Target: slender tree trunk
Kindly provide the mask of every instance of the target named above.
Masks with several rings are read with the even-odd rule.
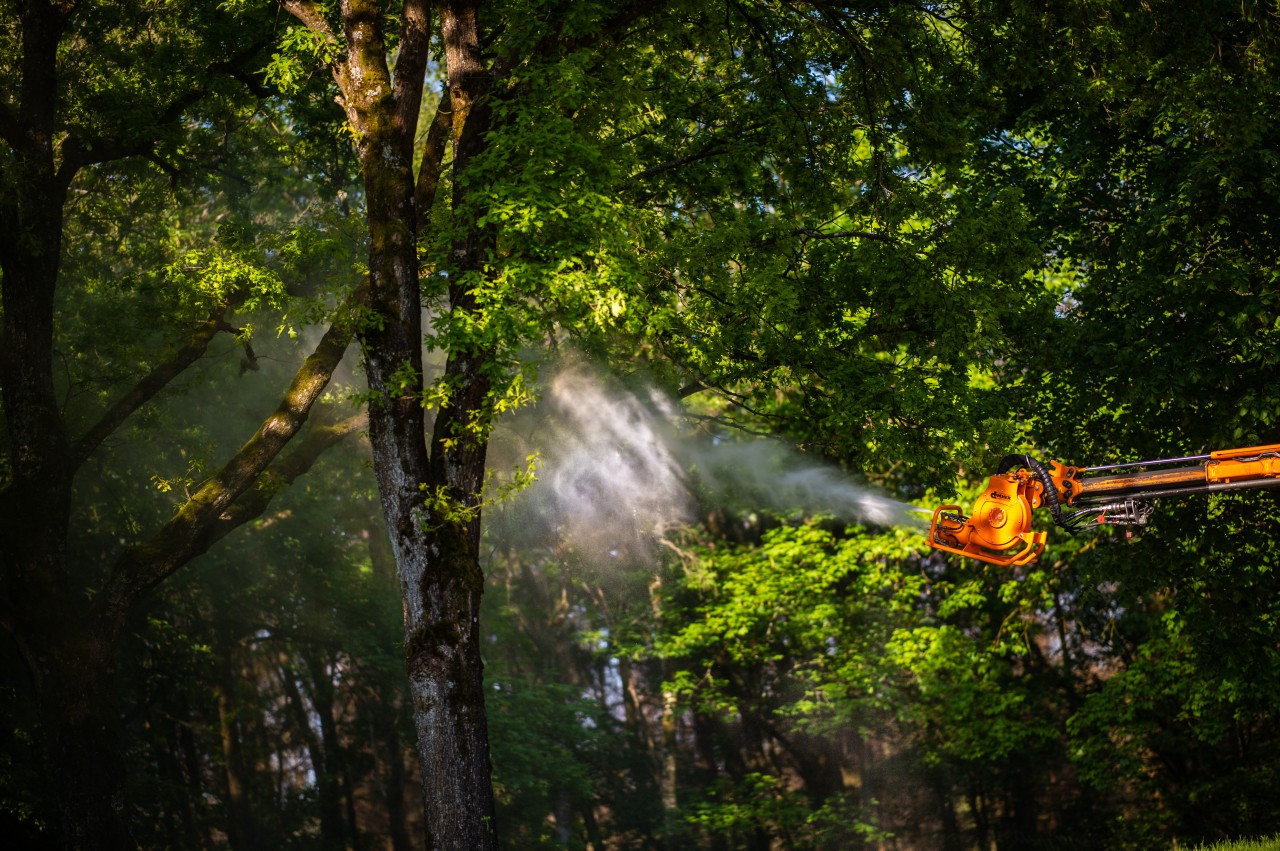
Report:
[[[409,829],[406,814],[406,777],[404,749],[401,739],[399,722],[401,702],[399,688],[384,684],[375,683],[374,688],[381,690],[369,707],[375,754],[379,745],[385,748],[385,763],[384,798],[392,851],[410,851]],[[372,566],[376,576],[390,583],[395,582],[396,568],[386,535],[377,530],[369,536],[369,549]]]
[[[386,748],[387,773],[385,798],[392,851],[408,851],[411,847],[405,809],[406,790],[404,756],[395,716],[381,712],[377,725]]]
[[[336,691],[326,663],[312,648],[305,648],[302,653],[312,684],[311,695],[319,723],[321,735],[320,741],[323,758],[324,786],[321,793],[322,804],[329,812],[327,816],[330,827],[329,843],[334,847],[359,847],[358,831],[356,826],[347,753],[341,744],[336,721]]]
[[[341,791],[335,770],[337,759],[336,750],[331,750],[330,738],[333,734],[323,735],[326,724],[325,715],[332,710],[330,704],[318,695],[321,687],[313,682],[318,675],[310,653],[304,650],[304,657],[312,679],[313,708],[322,728],[322,737],[318,737],[311,725],[311,717],[290,665],[286,659],[280,671],[285,692],[294,717],[294,723],[305,742],[316,779],[317,801],[320,824],[320,848],[332,851],[346,846],[341,804]]]
[[[348,828],[349,847],[358,851],[365,846],[359,828],[352,774],[350,761],[344,756],[342,763],[341,779],[343,799],[345,806],[346,824]]]
[[[663,659],[661,668],[662,684],[662,710],[658,752],[660,761],[659,784],[664,826],[668,844],[672,841],[671,836],[677,820],[678,808],[677,786],[678,780],[677,734],[678,730],[678,696],[669,683],[674,670],[670,660]],[[662,588],[662,580],[659,575],[650,585],[650,601],[655,623],[660,629],[664,619]]]
[[[604,839],[596,817],[594,803],[589,800],[581,802],[580,809],[590,851],[604,851],[605,847]]]
[[[145,724],[149,733],[148,743],[154,762],[154,771],[165,787],[180,790],[181,800],[169,799],[161,814],[164,824],[165,843],[170,849],[192,845],[193,823],[189,796],[182,781],[180,755],[176,721],[148,709],[145,713]]]
[[[229,643],[223,642],[218,671],[217,705],[226,797],[227,832],[230,846],[237,851],[250,851],[258,847],[258,835],[249,794],[249,778],[243,754],[242,740],[235,699],[236,685],[236,674],[231,665]]]
[[[694,748],[696,755],[695,767],[702,788],[709,788],[724,774],[732,777],[735,772],[732,767],[727,766],[722,773],[720,766],[720,753],[727,755],[734,753],[735,749],[722,747],[719,740],[723,739],[723,722],[714,714],[703,712],[696,712],[693,717]],[[729,846],[727,837],[721,832],[714,832],[704,839],[706,851],[725,851]]]
[[[618,672],[622,687],[624,722],[625,726],[645,748],[651,751],[655,750],[653,740],[645,714],[643,702],[643,688],[639,682],[635,666],[631,658],[623,657],[618,660]],[[602,709],[607,712],[609,708],[606,704],[602,704]],[[602,691],[602,696],[607,697],[607,691]]]
[[[660,778],[661,800],[664,813],[664,821],[670,829],[674,824],[678,808],[677,786],[678,770],[677,740],[678,700],[675,691],[665,683],[662,691],[663,709],[661,725],[661,773]]]
[[[960,851],[964,846],[964,838],[955,811],[952,789],[947,776],[941,768],[929,772],[929,785],[936,801],[941,825],[943,846],[944,851]]]
[[[561,847],[569,847],[573,836],[574,812],[572,796],[567,790],[562,789],[557,793],[554,805],[553,814],[555,828],[556,842]]]
[[[181,717],[184,721],[176,726],[182,754],[185,786],[184,790],[188,809],[192,817],[192,825],[187,844],[192,847],[208,847],[211,843],[209,820],[203,816],[204,786],[200,755],[197,749],[195,736],[192,729],[196,721],[184,694],[180,699]]]

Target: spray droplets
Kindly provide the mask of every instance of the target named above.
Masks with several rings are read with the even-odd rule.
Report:
[[[755,439],[741,442],[727,442],[710,445],[689,444],[687,454],[710,499],[740,508],[768,509],[782,513],[800,511],[809,514],[827,514],[842,520],[884,526],[923,526],[918,516],[922,509],[890,498],[875,489],[854,483],[843,470],[816,461],[777,441]]]
[[[554,509],[556,525],[568,542],[581,552],[616,557],[641,555],[665,531],[692,518],[693,505],[680,463],[672,451],[667,424],[656,411],[635,396],[616,389],[610,392],[602,381],[582,369],[563,370],[552,380],[548,397],[556,440],[544,449],[545,471],[541,476],[547,486],[543,496]]]
[[[832,515],[844,520],[884,525],[919,525],[918,509],[850,481],[842,471],[814,461],[776,441],[761,439],[711,441],[679,432],[676,405],[656,391],[649,391],[644,398],[582,367],[570,366],[557,371],[538,410],[516,421],[511,432],[515,451],[542,453],[538,482],[492,518],[503,537],[538,540],[550,546],[567,545],[589,562],[632,561],[649,557],[663,534],[696,518],[698,506]]]

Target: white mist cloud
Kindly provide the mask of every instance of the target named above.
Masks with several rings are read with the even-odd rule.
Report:
[[[662,534],[695,518],[698,501],[739,509],[828,514],[849,522],[920,526],[919,509],[854,482],[841,470],[817,462],[775,440],[753,439],[714,441],[680,432],[677,406],[653,389],[643,398],[581,365],[569,365],[556,371],[537,410],[516,421],[500,442],[505,454],[540,452],[538,481],[508,504],[488,514],[502,536],[569,546],[587,561],[638,560],[650,555]]]
[[[692,518],[693,504],[681,464],[672,452],[668,426],[659,413],[635,396],[616,388],[607,389],[605,383],[582,368],[563,369],[552,379],[546,401],[555,424],[556,441],[542,450],[544,463],[540,476],[543,495],[555,512],[556,527],[576,550],[597,554],[616,553],[638,554],[667,530]]]
[[[687,443],[684,454],[711,499],[744,508],[767,509],[781,512],[800,511],[807,514],[827,514],[843,520],[883,526],[922,526],[919,515],[923,510],[892,498],[873,488],[853,482],[844,471],[808,457],[778,441],[757,439],[709,444]]]

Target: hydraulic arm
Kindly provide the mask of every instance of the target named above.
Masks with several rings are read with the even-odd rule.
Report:
[[[1032,511],[1041,506],[1048,508],[1056,525],[1071,534],[1105,525],[1145,525],[1154,511],[1153,500],[1164,497],[1242,489],[1280,486],[1280,444],[1217,451],[1203,455],[1083,468],[1052,462],[1047,466],[1027,455],[1005,456],[969,515],[964,515],[958,505],[942,505],[934,511],[929,536],[931,547],[1003,566],[1027,564],[1044,550],[1048,532],[1032,530]]]

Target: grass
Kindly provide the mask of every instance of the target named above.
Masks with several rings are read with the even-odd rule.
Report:
[[[1221,842],[1210,845],[1197,846],[1193,851],[1280,851],[1280,835],[1270,838],[1238,840]]]

